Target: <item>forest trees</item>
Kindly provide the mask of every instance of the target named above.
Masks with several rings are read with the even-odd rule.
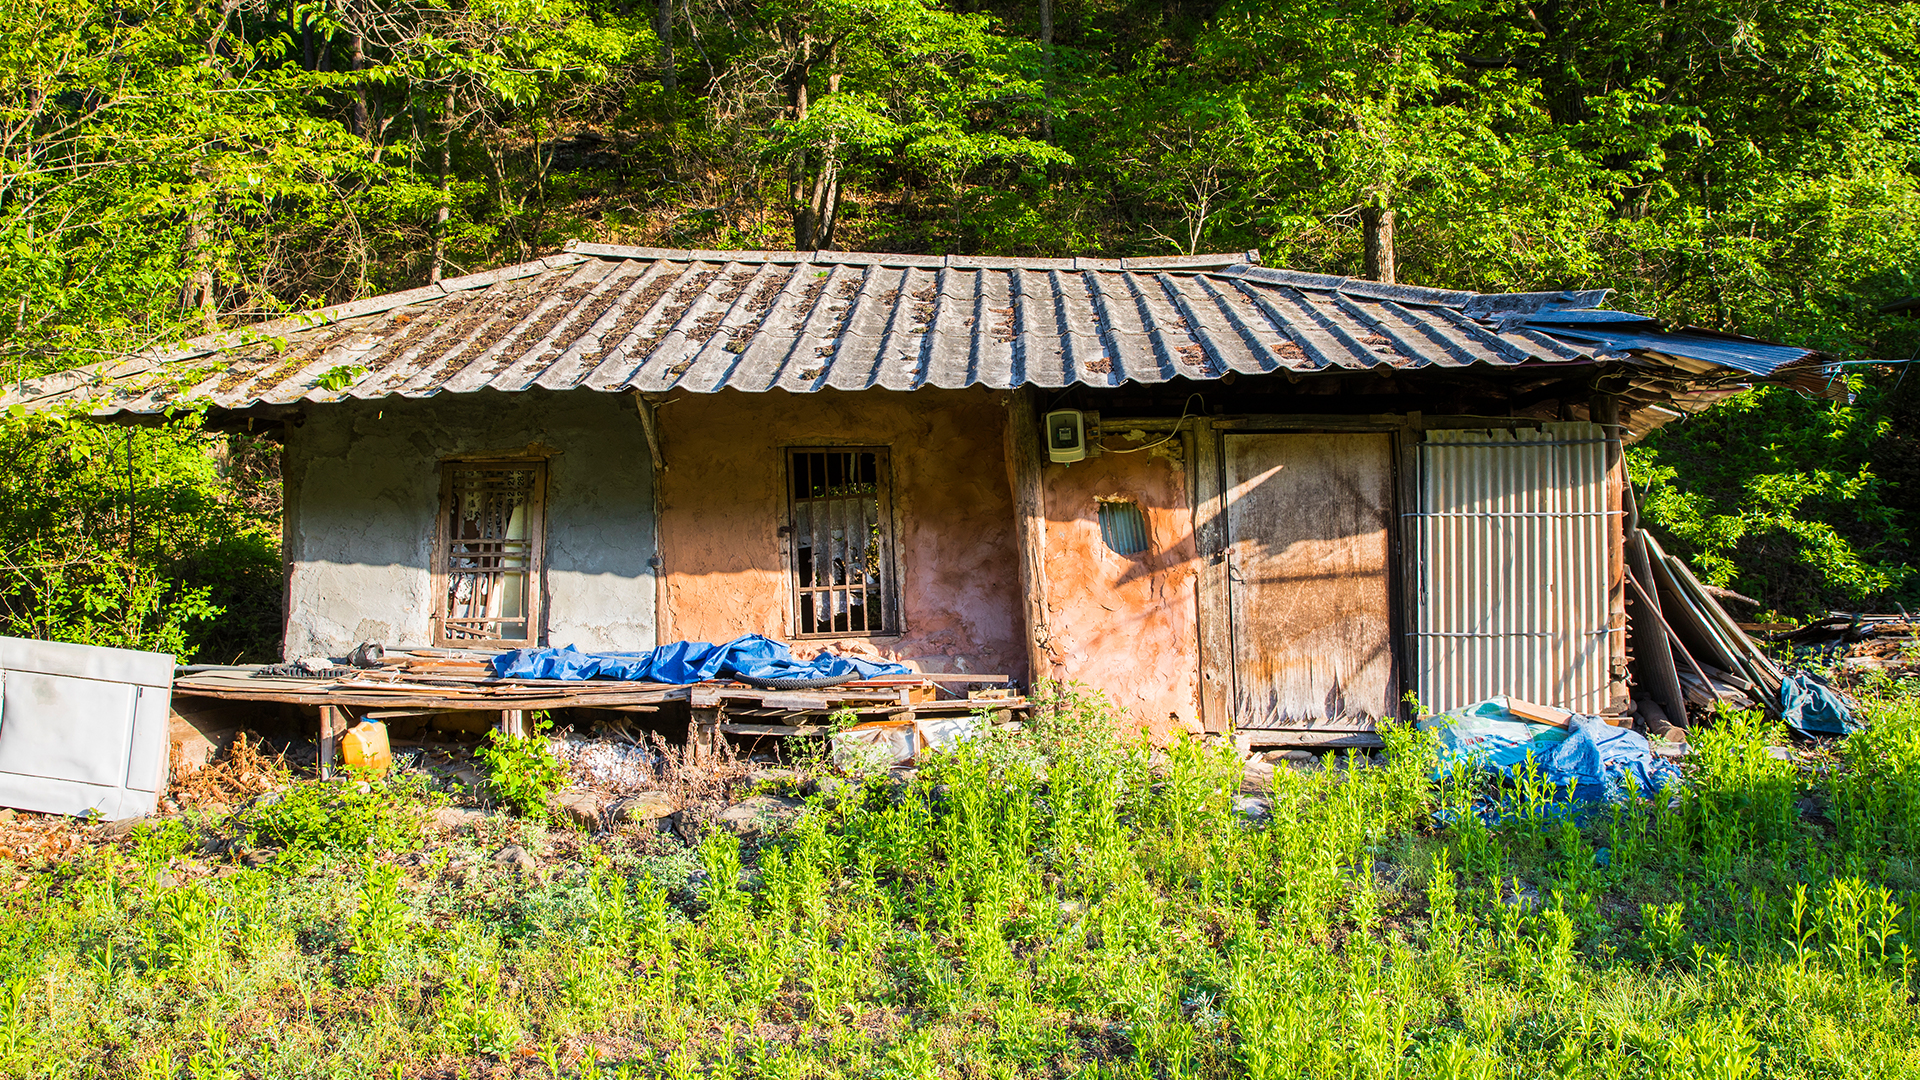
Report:
[[[1260,249],[1269,264],[1479,290],[1612,286],[1620,304],[1708,328],[1807,343],[1857,362],[1920,352],[1920,321],[1879,309],[1920,289],[1920,5],[1847,0],[1293,0],[181,0],[0,0],[0,374],[11,379],[131,352],[170,338],[529,258],[571,237],[686,247],[832,248],[1045,255]],[[1850,367],[1857,400],[1842,407],[1761,391],[1714,420],[1674,426],[1634,452],[1650,518],[1715,578],[1790,608],[1914,598],[1920,459],[1911,436],[1920,384],[1885,368]]]

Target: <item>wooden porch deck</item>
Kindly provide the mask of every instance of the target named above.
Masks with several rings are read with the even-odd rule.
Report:
[[[371,669],[335,678],[263,677],[241,670],[199,671],[176,678],[172,691],[176,696],[308,706],[320,712],[320,760],[328,764],[354,710],[364,718],[387,719],[443,713],[498,712],[501,731],[527,735],[527,712],[576,708],[642,713],[684,703],[689,710],[688,740],[698,761],[707,758],[727,736],[762,737],[820,736],[830,731],[829,717],[849,710],[862,721],[965,715],[984,707],[1002,720],[1027,710],[1025,697],[939,698],[941,683],[1003,682],[999,677],[949,676],[899,677],[846,684],[823,690],[789,691],[762,689],[731,682],[664,684],[594,680],[495,679],[469,675],[442,675]]]

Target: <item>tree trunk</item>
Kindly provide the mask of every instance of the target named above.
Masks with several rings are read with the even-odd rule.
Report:
[[[811,243],[814,231],[810,199],[804,199],[807,173],[807,151],[803,148],[795,151],[789,160],[788,177],[788,201],[792,208],[795,250],[815,250]],[[796,122],[805,121],[809,111],[808,68],[804,65],[797,65],[788,73],[789,118]]]
[[[809,243],[799,250],[817,250],[830,249],[833,243],[840,198],[838,147],[836,138],[832,138],[818,151],[818,170],[809,199],[809,210],[813,234]],[[841,76],[836,73],[828,77],[828,93],[837,93]]]
[[[356,84],[351,115],[351,125],[354,134],[369,141],[372,136],[367,94],[364,84]],[[365,69],[364,36],[356,32],[351,36],[350,57],[350,70],[357,73]]]
[[[209,232],[205,224],[203,207],[195,205],[188,226],[185,253],[190,272],[182,288],[180,306],[184,309],[198,309],[206,331],[210,333],[218,329],[214,297],[214,275],[208,251]]]
[[[667,102],[667,107],[671,116],[674,106],[672,100],[677,88],[677,76],[674,59],[673,38],[673,0],[658,0],[654,16],[654,29],[658,42],[657,58],[658,78]]]
[[[1364,274],[1369,279],[1389,284],[1397,282],[1395,242],[1396,212],[1383,196],[1378,205],[1366,206],[1362,211],[1364,239]]]
[[[1053,116],[1051,94],[1055,72],[1053,5],[1052,0],[1039,0],[1039,40],[1042,56],[1042,87],[1043,97],[1041,121],[1041,134],[1044,141],[1052,142],[1053,136]]]
[[[796,150],[789,162],[789,198],[793,206],[795,250],[810,251],[829,248],[832,243],[840,198],[839,172],[841,167],[837,154],[837,140],[829,140],[827,144],[810,152],[806,149]],[[795,65],[789,77],[789,116],[796,121],[806,120],[810,107],[808,80],[811,64]],[[829,76],[827,93],[837,92],[841,78],[837,73]]]
[[[435,221],[433,246],[429,274],[429,282],[439,282],[443,276],[446,235],[450,213],[451,142],[453,137],[455,100],[453,88],[449,87],[445,94],[443,106],[442,139],[437,180],[438,202]]]

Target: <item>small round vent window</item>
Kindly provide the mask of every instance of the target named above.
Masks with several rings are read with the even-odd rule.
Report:
[[[1101,499],[1098,505],[1098,514],[1103,541],[1108,548],[1117,554],[1131,556],[1146,551],[1148,547],[1148,535],[1143,515],[1137,503],[1131,500]]]

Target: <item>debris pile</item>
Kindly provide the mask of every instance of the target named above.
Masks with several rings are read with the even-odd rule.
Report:
[[[1905,615],[1867,615],[1834,612],[1801,628],[1769,634],[1769,640],[1791,646],[1796,657],[1829,664],[1834,672],[1856,677],[1879,671],[1895,678],[1920,675],[1920,621]]]

